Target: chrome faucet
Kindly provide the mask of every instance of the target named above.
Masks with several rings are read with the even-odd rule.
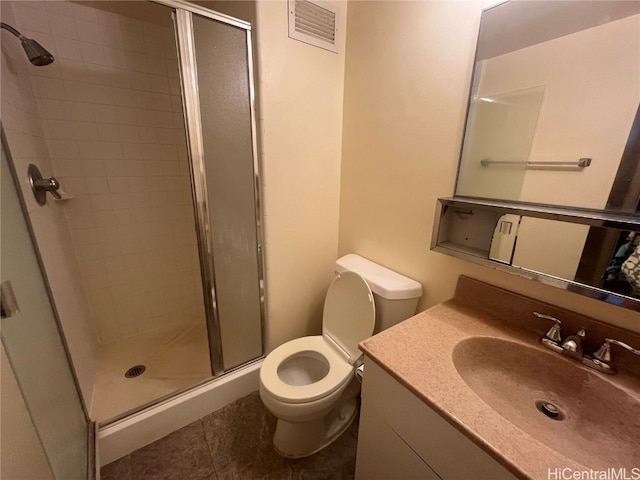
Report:
[[[601,347],[592,354],[592,356],[584,355],[583,349],[583,345],[586,335],[586,329],[581,327],[575,335],[570,335],[563,342],[561,334],[561,321],[554,317],[536,312],[532,312],[536,317],[553,321],[554,324],[541,339],[541,343],[546,347],[554,351],[578,360],[586,366],[607,374],[613,374],[617,373],[617,369],[613,363],[611,355],[611,344],[617,345],[624,348],[634,354],[640,356],[640,350],[636,349],[625,343],[612,338],[606,338]]]
[[[562,344],[563,354],[567,355],[578,360],[582,360],[584,356],[583,351],[583,343],[586,336],[586,332],[585,328],[580,328],[576,334],[567,337]]]
[[[610,351],[611,351],[611,344],[614,344],[624,348],[636,355],[640,355],[640,350],[634,348],[625,343],[615,339],[609,338],[605,338],[605,341],[599,349],[593,353],[592,358],[587,356],[583,357],[583,363],[587,366],[607,374],[613,374],[617,373],[617,369],[613,363]]]
[[[554,317],[536,312],[532,313],[537,317],[553,321],[554,325],[549,330],[541,340],[541,343],[551,350],[571,357],[581,361],[583,358],[583,343],[586,336],[586,332],[585,328],[580,328],[576,334],[569,336],[563,341],[561,335],[561,321]]]

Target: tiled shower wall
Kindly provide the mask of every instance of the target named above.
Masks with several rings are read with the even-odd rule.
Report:
[[[150,23],[83,4],[56,2],[15,2],[14,9],[18,23],[24,34],[37,40],[52,52],[56,60],[51,66],[29,69],[39,114],[55,174],[64,190],[75,197],[59,203],[66,215],[89,304],[100,342],[108,342],[159,328],[204,321],[202,294],[185,140],[174,35],[169,12],[164,25]]]

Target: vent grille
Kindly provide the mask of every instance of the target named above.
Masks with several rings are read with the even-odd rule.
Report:
[[[338,11],[336,7],[325,2],[304,0],[289,0],[289,37],[333,52],[337,52],[336,38],[338,21]]]

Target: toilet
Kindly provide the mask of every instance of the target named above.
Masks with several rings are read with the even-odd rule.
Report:
[[[335,266],[336,275],[326,294],[323,314],[322,335],[302,337],[283,344],[266,356],[261,367],[259,392],[264,405],[278,419],[273,439],[274,449],[283,457],[296,458],[309,456],[329,445],[349,427],[357,413],[360,382],[354,373],[364,359],[357,345],[373,334],[396,324],[414,314],[423,289],[419,283],[355,254],[349,254],[337,260]]]

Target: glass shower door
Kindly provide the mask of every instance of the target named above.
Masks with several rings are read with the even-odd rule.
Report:
[[[36,251],[33,244],[8,160],[3,133],[1,181],[1,262],[2,302],[1,334],[3,355],[2,398],[2,427],[0,441],[2,452],[2,466],[0,476],[7,479],[52,478],[69,480],[92,478],[89,458],[93,456],[89,452],[90,426],[84,411],[53,309]]]
[[[504,199],[521,199],[526,180],[527,169],[544,95],[544,87],[534,87],[524,90],[484,96],[476,95],[470,101],[465,137],[461,158],[456,190],[457,195],[485,198]]]
[[[264,303],[261,237],[259,225],[258,166],[255,151],[255,133],[252,103],[250,31],[246,26],[234,25],[182,10],[177,10],[177,25],[188,131],[198,217],[201,261],[207,301],[211,358],[213,371],[217,375],[262,355],[262,320],[264,313]],[[184,73],[195,72],[195,76]]]

